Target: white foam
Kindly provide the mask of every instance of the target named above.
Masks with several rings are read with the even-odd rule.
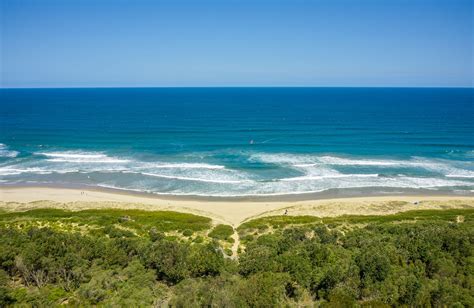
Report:
[[[113,159],[102,159],[98,160],[82,159],[66,159],[58,158],[56,159],[48,159],[48,161],[53,162],[57,162],[76,163],[120,163],[124,163],[128,162],[127,160]]]
[[[16,175],[25,173],[42,174],[51,174],[53,171],[40,168],[23,168],[25,169],[12,168],[6,167],[8,168],[1,168],[0,171],[0,175],[6,176],[7,175]]]
[[[372,178],[380,176],[377,174],[334,174],[336,175],[316,176],[304,176],[280,179],[279,181],[299,181],[316,180],[331,179],[352,178]]]
[[[317,156],[306,155],[302,154],[274,154],[260,153],[251,156],[250,160],[256,160],[267,163],[277,164],[287,168],[295,169],[304,175],[283,179],[280,181],[296,181],[315,180],[329,178],[345,177],[346,175],[342,174],[329,166],[317,162],[318,158]]]
[[[46,152],[35,153],[43,158],[35,157],[15,160],[14,165],[9,162],[0,167],[0,175],[12,175],[10,183],[21,177],[24,181],[29,177],[13,176],[21,173],[42,174],[78,172],[83,174],[96,173],[95,181],[102,182],[99,186],[111,188],[172,195],[218,196],[222,197],[294,195],[320,192],[332,189],[382,188],[418,189],[416,188],[433,189],[440,187],[459,189],[472,189],[474,173],[469,162],[419,158],[415,157],[405,160],[373,159],[367,158],[361,159],[324,155],[255,153],[248,159],[275,165],[277,170],[262,173],[228,168],[222,165],[206,163],[205,156],[198,158],[194,157],[188,158],[184,161],[143,161],[110,156],[102,152],[79,151]],[[389,172],[390,176],[382,176],[386,174],[376,167],[388,168],[393,166],[423,169],[435,172],[435,176],[417,177],[412,174],[420,174],[419,170],[408,170]],[[357,166],[375,166],[371,174],[359,173]],[[69,176],[65,179],[77,181],[75,176]],[[62,180],[60,176],[47,176],[44,180],[54,177]],[[337,168],[340,166],[355,166],[351,168]],[[136,175],[130,176],[120,173],[131,173]],[[404,173],[397,176],[393,173]]]
[[[74,152],[39,152],[34,154],[48,157],[47,161],[52,162],[80,163],[126,163],[130,160],[116,158],[114,157],[110,157],[102,153],[92,152]]]
[[[219,165],[215,165],[200,163],[171,163],[167,164],[163,163],[153,163],[151,164],[146,164],[142,167],[150,168],[165,169],[225,169],[225,166]]]
[[[48,157],[65,158],[88,158],[95,159],[107,157],[106,155],[102,154],[88,154],[73,152],[54,152],[48,153],[42,152],[38,152],[37,155],[43,155]]]
[[[128,191],[151,193],[156,195],[179,196],[187,196],[210,197],[252,197],[273,196],[296,195],[302,194],[317,193],[325,190],[301,191],[290,192],[274,193],[238,193],[234,194],[228,193],[202,193],[194,191],[192,192],[180,192],[176,191],[170,192],[163,192],[155,191],[148,189],[126,188],[108,184],[97,184],[97,186],[107,188]]]
[[[438,159],[430,159],[415,157],[405,160],[381,159],[357,159],[332,156],[322,156],[302,154],[278,154],[258,153],[250,156],[250,160],[255,160],[266,163],[277,164],[288,168],[294,168],[307,173],[317,169],[321,171],[325,170],[325,173],[337,174],[339,172],[333,169],[332,166],[364,166],[383,167],[414,168],[422,169],[437,173],[449,177],[459,177],[470,178],[474,177],[474,171],[464,169],[459,167],[453,166],[453,164],[465,164],[470,162],[451,161]]]
[[[101,163],[116,164],[133,163],[128,167],[132,168],[143,169],[225,169],[225,166],[202,163],[176,163],[154,162],[135,161],[127,159],[112,157],[100,152],[87,152],[68,151],[64,152],[38,152],[33,154],[46,156],[48,162],[80,163]]]
[[[141,174],[149,176],[157,177],[162,178],[175,179],[179,180],[192,181],[204,182],[215,183],[235,184],[247,182],[244,180],[230,180],[218,179],[198,178],[190,177],[176,176],[159,174],[151,173],[141,173]]]
[[[106,184],[100,184],[97,186],[134,191],[149,192],[160,195],[223,197],[272,196],[295,195],[314,193],[318,193],[332,189],[363,188],[407,188],[414,189],[418,188],[431,189],[435,189],[439,187],[450,187],[466,185],[468,183],[462,181],[441,179],[428,178],[406,177],[407,176],[390,178],[378,177],[372,175],[365,177],[354,177],[350,175],[338,178],[323,178],[315,180],[291,181],[254,182],[252,186],[233,185],[224,189],[217,186],[210,186],[203,190],[191,185],[181,186],[170,191],[169,190],[161,191],[151,183],[149,187],[142,187],[138,189],[134,187],[129,188]]]
[[[145,189],[142,189],[126,188],[115,186],[116,185],[103,184],[97,184],[98,187],[108,188],[117,190],[130,191],[145,193],[151,193],[153,192]]]
[[[470,162],[455,161],[435,160],[429,160],[421,158],[414,158],[412,162],[414,165],[433,172],[439,173],[447,177],[451,177],[470,178],[474,177],[474,171],[469,170],[461,168],[458,166],[454,166],[451,164],[465,164]]]
[[[308,167],[312,167],[320,165],[321,164],[314,163],[311,163],[307,164],[296,164],[292,165],[295,167],[302,168]]]
[[[439,168],[445,168],[446,163],[439,160],[430,160],[416,157],[405,160],[396,160],[384,159],[380,160],[366,159],[356,159],[344,158],[332,156],[322,156],[316,158],[320,163],[330,165],[355,166],[363,166],[386,167],[399,167],[418,168],[422,168],[432,170],[439,170]]]
[[[8,146],[2,143],[0,143],[0,157],[11,158],[15,158],[20,153],[17,151],[9,150]]]
[[[272,153],[274,154],[266,153],[255,153],[249,156],[249,161],[256,161],[260,162],[277,164],[290,165],[314,165],[319,162],[315,158],[315,156],[302,154]]]
[[[455,180],[448,180],[440,178],[435,178],[429,177],[431,178],[417,177],[402,177],[398,178],[385,178],[390,185],[390,181],[395,185],[387,186],[390,187],[415,188],[427,188],[444,187],[467,186],[472,185],[472,183],[463,181]]]
[[[396,166],[406,163],[402,161],[384,160],[378,160],[356,159],[352,159],[344,158],[329,156],[323,156],[316,159],[321,163],[331,165],[341,165],[364,166]]]
[[[407,163],[405,161],[393,160],[382,160],[360,159],[352,159],[333,156],[321,156],[305,154],[294,154],[278,153],[276,154],[260,153],[250,155],[250,160],[255,160],[268,163],[290,165],[296,167],[308,167],[320,165],[342,165],[365,166],[395,166]]]
[[[446,177],[459,178],[474,178],[474,174],[450,174],[446,175]]]

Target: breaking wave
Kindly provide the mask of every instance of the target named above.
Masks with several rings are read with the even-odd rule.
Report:
[[[251,153],[247,152],[231,153],[226,156],[221,153],[215,154],[211,153],[179,156],[127,156],[115,155],[103,152],[75,150],[69,151],[34,152],[30,155],[10,156],[6,163],[0,164],[0,175],[2,183],[56,183],[81,184],[118,189],[169,195],[221,196],[226,197],[249,196],[272,196],[317,193],[334,189],[347,189],[370,188],[378,189],[389,188],[412,189],[452,189],[470,191],[474,188],[474,167],[472,162],[416,157],[405,159],[360,158],[344,156],[277,153]],[[10,151],[4,144],[0,150]]]
[[[161,178],[174,179],[188,181],[195,181],[200,182],[215,183],[236,184],[246,182],[244,181],[234,180],[230,180],[220,179],[222,180],[216,179],[196,178],[191,177],[173,176],[160,174],[148,173],[140,173],[147,176],[157,177]]]
[[[124,163],[129,162],[128,160],[111,157],[101,153],[91,152],[51,152],[47,153],[44,152],[34,153],[34,154],[44,156],[48,158],[47,160],[51,162],[81,163]]]
[[[299,177],[287,178],[280,179],[280,181],[298,181],[317,180],[331,179],[352,178],[362,178],[373,177],[377,177],[380,175],[376,174],[340,174],[336,175],[316,176],[303,176]]]
[[[9,150],[9,147],[6,145],[2,143],[0,143],[0,157],[9,158],[14,158],[18,156],[19,152],[17,151]]]
[[[259,161],[267,163],[278,164],[290,167],[311,170],[311,168],[316,168],[336,171],[332,168],[339,166],[352,167],[370,167],[386,169],[388,168],[415,169],[422,169],[434,172],[447,177],[465,177],[467,178],[474,177],[474,170],[467,169],[458,167],[452,165],[453,161],[438,159],[430,159],[415,157],[405,160],[381,159],[376,160],[372,159],[362,159],[346,158],[334,156],[326,156],[286,154],[276,154],[260,153],[251,155],[250,160]]]

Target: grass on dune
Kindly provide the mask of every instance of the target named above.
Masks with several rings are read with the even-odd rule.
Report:
[[[321,218],[313,216],[269,216],[267,217],[259,218],[248,221],[239,226],[238,229],[239,231],[249,229],[259,229],[266,228],[269,226],[276,228],[283,227],[289,225],[297,225],[315,223],[321,221]]]
[[[97,228],[108,228],[115,226],[132,230],[139,234],[147,233],[151,229],[162,232],[167,232],[174,231],[181,232],[185,230],[198,231],[204,231],[211,228],[211,219],[197,215],[167,211],[119,210],[121,209],[105,209],[74,211],[70,211],[59,209],[35,209],[22,212],[0,212],[0,223],[11,225],[21,225],[26,226],[33,223],[70,225],[83,226],[91,226]]]
[[[208,235],[210,237],[215,239],[229,241],[234,232],[233,228],[232,227],[228,225],[224,225],[220,224],[221,225],[217,225]]]
[[[443,209],[439,210],[420,210],[408,211],[390,215],[379,215],[357,216],[346,216],[323,218],[322,223],[339,223],[343,222],[354,223],[383,223],[399,221],[423,221],[427,220],[434,221],[455,221],[458,216],[463,216],[466,222],[474,220],[474,209]]]
[[[404,221],[423,221],[427,220],[434,221],[456,221],[458,216],[462,216],[465,222],[470,222],[474,221],[474,209],[451,209],[447,210],[419,210],[403,212],[389,215],[347,215],[335,217],[326,217],[322,218],[313,216],[271,216],[259,218],[246,222],[239,226],[238,230],[241,235],[245,233],[257,230],[264,230],[270,227],[274,229],[284,228],[289,226],[300,225],[306,225],[322,223],[327,224],[357,224],[380,223],[386,223]]]

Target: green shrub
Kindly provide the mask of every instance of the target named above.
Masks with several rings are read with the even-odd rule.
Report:
[[[223,256],[233,252],[221,246],[223,240],[230,241],[233,230],[230,226],[218,225],[206,236],[198,235],[191,241],[182,240],[180,236],[166,236],[178,232],[195,234],[199,228],[202,234],[211,227],[207,221],[188,215],[189,221],[182,221],[176,214],[137,213],[111,210],[111,217],[99,212],[76,213],[52,210],[40,210],[16,213],[0,211],[0,306],[57,306],[66,303],[73,306],[159,306],[168,303],[174,307],[222,307],[315,306],[344,307],[353,306],[474,307],[474,297],[472,293],[474,246],[474,209],[440,211],[418,211],[380,217],[367,217],[350,216],[321,219],[316,218],[270,217],[256,223],[251,221],[246,224],[272,226],[272,233],[248,235],[247,231],[255,232],[255,227],[239,230],[244,250],[238,247],[238,261]],[[78,232],[75,228],[58,227],[59,222],[71,227],[71,221],[83,224],[85,232]],[[464,216],[464,222],[455,222],[458,215]],[[166,221],[155,222],[159,216]],[[131,219],[119,219],[127,215]]]
[[[194,232],[192,230],[188,229],[184,230],[182,234],[187,237],[192,236]]]
[[[196,236],[198,237],[194,238],[193,242],[196,243],[202,243],[204,242],[204,238],[201,236]]]
[[[221,225],[217,225],[209,234],[208,233],[209,237],[220,240],[229,240],[232,235],[233,235],[234,231],[234,230],[231,226],[227,225],[225,225],[219,224]]]

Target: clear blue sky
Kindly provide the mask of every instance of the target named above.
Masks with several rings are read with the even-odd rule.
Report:
[[[473,86],[473,0],[345,0],[283,1],[243,0],[239,1],[177,0],[163,1],[77,0],[39,1],[1,0],[1,87],[199,86]]]

